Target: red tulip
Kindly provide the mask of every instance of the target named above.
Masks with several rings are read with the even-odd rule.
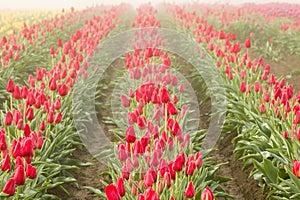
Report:
[[[266,109],[265,104],[260,104],[260,113],[262,113],[262,114],[266,112]]]
[[[170,101],[170,98],[168,89],[165,87],[163,87],[160,92],[160,96],[162,103],[166,103]]]
[[[25,137],[29,137],[31,132],[31,130],[29,124],[26,123],[23,130]]]
[[[106,186],[105,190],[106,194],[108,200],[121,200],[121,198],[119,194],[115,185],[111,184],[107,186]]]
[[[143,194],[139,194],[137,200],[145,200],[145,198]]]
[[[196,164],[194,160],[193,160],[189,162],[188,161],[187,172],[186,170],[187,175],[192,176],[196,168]]]
[[[130,101],[126,96],[122,94],[121,97],[121,101],[123,106],[125,107],[129,107],[130,105]]]
[[[13,177],[14,177],[16,185],[24,185],[25,181],[25,176],[24,167],[22,165],[18,165],[16,170]]]
[[[49,111],[47,118],[47,122],[50,123],[50,124],[54,122],[54,112],[53,111]]]
[[[31,179],[37,178],[36,177],[36,168],[33,166],[29,164],[27,164],[26,171],[26,177],[30,178]]]
[[[12,196],[14,195],[16,190],[15,187],[15,182],[14,178],[10,178],[6,183],[2,191],[2,192],[11,196]]]
[[[13,93],[14,91],[14,89],[15,87],[12,79],[10,78],[8,82],[6,90],[8,91],[6,92]]]
[[[193,198],[195,194],[195,191],[194,186],[192,181],[191,180],[188,184],[188,185],[185,192],[185,197],[188,198]]]
[[[53,78],[52,77],[49,83],[49,89],[53,91],[57,89],[57,87],[56,80]]]
[[[58,88],[58,92],[60,96],[66,96],[68,93],[69,88],[68,87],[66,84],[61,84]]]
[[[246,48],[250,48],[251,46],[251,42],[249,38],[246,38],[244,45]]]
[[[45,124],[44,120],[42,120],[39,126],[39,129],[42,131],[44,131],[46,127]]]
[[[214,196],[210,188],[210,187],[207,186],[202,192],[200,200],[214,200]]]
[[[32,157],[34,153],[33,152],[33,143],[31,138],[26,138],[22,146],[21,153],[22,151],[22,156],[25,157]]]
[[[26,118],[29,122],[30,121],[34,119],[34,113],[33,108],[29,107],[27,111],[26,112]]]
[[[176,115],[178,112],[176,108],[173,104],[174,103],[168,102],[168,107],[167,107],[169,115]]]
[[[287,139],[288,139],[288,132],[285,130],[283,133],[284,138]]]
[[[120,179],[119,177],[116,184],[117,186],[117,190],[120,196],[123,197],[125,195],[126,191],[124,186],[124,182],[122,176]]]
[[[146,173],[145,177],[144,178],[144,183],[145,187],[152,187],[152,186],[154,183],[154,179],[150,170],[149,169]]]
[[[145,192],[144,194],[145,198],[145,200],[160,200],[159,196],[158,195],[155,190],[151,187],[149,187]]]
[[[6,114],[4,122],[5,127],[6,126],[10,126],[11,125],[13,120],[13,116],[11,112],[9,110]]]
[[[126,131],[126,142],[130,143],[134,143],[136,139],[135,131],[133,126],[129,126]]]
[[[54,121],[56,124],[60,123],[62,119],[62,115],[61,112],[58,112],[56,116]]]
[[[11,167],[11,165],[10,158],[8,153],[6,153],[3,161],[1,169],[3,172],[6,171],[10,171]]]
[[[170,188],[172,184],[171,176],[170,172],[166,172],[163,177],[164,183],[166,187]]]
[[[0,132],[0,151],[5,151],[7,148],[6,138],[4,129],[1,129]]]
[[[292,171],[294,175],[298,178],[300,178],[300,161],[294,160],[293,166],[292,167]]]
[[[145,129],[147,124],[146,123],[146,117],[144,116],[138,116],[137,118],[137,122],[138,128],[142,130],[143,129]]]
[[[246,84],[243,80],[240,84],[240,92],[244,92],[242,93],[246,92]]]

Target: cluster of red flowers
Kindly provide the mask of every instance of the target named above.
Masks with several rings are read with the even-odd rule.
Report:
[[[173,188],[178,188],[176,181],[184,176],[197,176],[197,172],[202,168],[202,156],[201,152],[187,155],[185,151],[190,144],[190,135],[182,130],[182,121],[185,117],[188,109],[187,105],[179,106],[177,94],[173,92],[177,89],[179,93],[184,92],[184,85],[179,83],[178,76],[170,74],[171,63],[171,59],[168,53],[159,49],[158,46],[163,45],[163,38],[160,37],[155,29],[142,29],[136,31],[135,36],[134,53],[126,53],[126,59],[125,64],[128,69],[130,78],[141,82],[138,88],[129,90],[128,95],[124,94],[121,95],[122,105],[128,109],[127,121],[129,125],[126,131],[124,143],[120,141],[117,146],[118,152],[118,158],[123,165],[121,177],[117,179],[116,185],[112,184],[108,185],[105,190],[108,200],[117,200],[126,195],[126,190],[124,185],[125,179],[131,189],[131,194],[139,200],[154,199],[158,200],[164,191]],[[132,26],[143,28],[148,26],[155,27],[160,27],[160,23],[155,17],[156,10],[147,3],[138,8],[138,14]],[[185,198],[193,198],[195,195],[195,188],[192,180],[185,187]],[[212,192],[208,186],[202,193],[201,200],[210,200],[215,199]],[[170,195],[169,199],[181,198],[174,193]],[[135,174],[139,174],[137,181]],[[147,44],[151,41],[151,45]]]
[[[186,11],[179,6],[167,4],[166,9],[173,14],[174,19],[177,20],[179,24],[189,29],[194,35],[197,41],[207,47],[207,50],[212,52],[217,61],[215,66],[224,68],[224,72],[231,85],[240,84],[239,88],[240,92],[250,96],[253,95],[260,98],[261,100],[257,102],[260,113],[263,114],[269,112],[270,115],[275,116],[281,121],[290,124],[285,127],[291,127],[291,130],[284,130],[283,135],[285,139],[291,138],[292,143],[296,137],[299,142],[300,138],[300,105],[300,91],[296,96],[292,85],[287,85],[284,78],[279,80],[275,75],[270,72],[270,64],[264,64],[264,60],[261,58],[257,60],[251,60],[247,50],[241,57],[241,43],[235,40],[235,33],[226,33],[222,30],[214,30],[213,25],[208,23],[208,21],[204,18],[200,18],[193,12]],[[293,174],[299,178],[300,162],[295,159],[292,169]],[[247,49],[251,47],[251,42],[250,38],[247,38],[244,43],[244,47]],[[254,73],[259,70],[262,73]]]
[[[0,129],[0,148],[2,163],[1,171],[13,172],[13,174],[7,173],[7,180],[2,192],[10,195],[14,195],[16,190],[14,187],[25,184],[25,176],[32,179],[36,177],[36,167],[31,165],[32,161],[37,158],[35,149],[43,149],[44,137],[47,137],[55,125],[61,123],[63,117],[61,110],[63,107],[63,98],[69,94],[72,87],[78,76],[87,76],[85,70],[88,66],[84,60],[83,57],[92,53],[103,36],[105,36],[114,28],[120,13],[124,10],[124,6],[108,8],[103,16],[96,17],[86,22],[85,26],[72,35],[68,41],[63,42],[59,37],[56,48],[51,47],[50,52],[53,58],[52,62],[53,66],[49,71],[43,68],[37,67],[35,76],[30,74],[28,78],[29,87],[25,85],[21,86],[15,85],[12,79],[9,79],[7,86],[7,92],[11,93],[10,110],[7,110],[3,124],[4,128]],[[54,23],[54,29],[56,23],[61,22],[56,20],[42,23]],[[21,32],[31,39],[25,31]],[[58,26],[63,26],[63,20],[62,22]],[[53,30],[49,24],[48,29]]]

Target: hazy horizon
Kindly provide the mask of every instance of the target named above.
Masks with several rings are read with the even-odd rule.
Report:
[[[154,5],[162,2],[189,3],[193,2],[214,3],[221,3],[240,4],[249,2],[258,4],[265,3],[275,2],[284,3],[282,2],[289,3],[300,3],[300,0],[259,0],[255,1],[247,0],[212,0],[208,1],[202,0],[151,0],[153,1],[145,0],[116,0],[14,0],[8,1],[4,0],[0,0],[0,9],[15,9],[19,10],[38,9],[60,9],[64,8],[66,9],[72,7],[79,8],[83,8],[89,6],[100,4],[118,4],[122,2],[129,3],[134,6],[138,6],[139,4],[144,3],[150,2]]]

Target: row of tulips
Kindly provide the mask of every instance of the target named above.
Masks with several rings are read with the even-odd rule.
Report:
[[[119,15],[126,9],[126,5],[122,5],[105,9],[97,7],[90,9],[95,15],[92,19],[85,22],[85,25],[69,36],[68,40],[64,42],[59,38],[56,45],[52,46],[48,52],[53,59],[47,64],[52,67],[48,70],[37,66],[35,74],[29,74],[28,79],[28,85],[20,86],[14,83],[13,78],[9,79],[6,90],[10,95],[10,101],[6,101],[5,112],[1,120],[0,142],[1,146],[1,181],[0,186],[2,191],[1,196],[8,198],[10,195],[12,199],[44,199],[56,197],[55,195],[45,194],[49,189],[59,186],[64,190],[61,186],[64,183],[77,181],[64,170],[75,169],[83,163],[67,158],[74,150],[74,146],[80,144],[70,113],[71,107],[71,94],[73,86],[78,76],[86,76],[85,70],[88,66],[85,61],[85,57],[92,54],[97,45],[113,30],[118,21]],[[83,12],[89,12],[89,9]]]
[[[63,43],[68,40],[70,35],[76,32],[77,28],[84,25],[84,21],[92,18],[91,14],[97,12],[96,9],[92,9],[76,11],[73,9],[69,12],[63,12],[54,16],[53,18],[41,20],[36,23],[28,25],[24,23],[23,28],[20,32],[15,32],[10,35],[5,35],[1,36],[0,47],[1,56],[0,57],[1,62],[0,63],[0,90],[3,95],[0,96],[0,101],[8,100],[8,96],[5,92],[6,84],[11,76],[13,77],[15,84],[28,84],[23,80],[27,80],[27,75],[35,72],[37,66],[49,70],[52,66],[52,57],[49,51],[50,48],[58,45],[58,42]],[[0,110],[4,109],[1,103]],[[98,9],[104,9],[103,7]]]
[[[190,111],[187,105],[187,100],[182,95],[185,91],[185,87],[176,75],[171,72],[171,68],[176,65],[172,60],[170,53],[159,48],[164,46],[164,40],[155,29],[142,29],[136,31],[132,52],[128,52],[124,61],[128,72],[129,79],[136,87],[130,88],[124,93],[119,96],[124,110],[127,114],[127,119],[123,119],[127,124],[120,141],[116,144],[115,157],[109,164],[109,171],[114,183],[106,185],[105,193],[97,193],[102,197],[110,200],[129,199],[147,200],[152,199],[192,199],[211,200],[222,196],[229,197],[220,186],[221,179],[218,180],[215,173],[220,165],[212,165],[206,151],[195,151],[191,138],[192,133],[187,133],[184,127]],[[157,28],[161,27],[161,23],[156,17],[157,10],[149,4],[143,4],[137,10],[137,14],[132,26],[138,28],[152,27]]]
[[[13,33],[14,31],[18,32],[21,31],[24,26],[24,22],[29,25],[31,25],[42,19],[48,19],[52,17],[53,17],[59,13],[59,11],[48,10],[48,11],[45,10],[41,11],[35,10],[37,11],[30,11],[18,12],[11,10],[2,10],[0,18],[1,19],[0,24],[1,22],[0,34],[1,36],[5,35],[9,35]]]
[[[212,23],[216,29],[222,29],[227,32],[235,32],[237,39],[244,40],[249,36],[249,32],[254,39],[252,51],[255,51],[267,58],[270,58],[276,61],[283,59],[286,55],[297,54],[299,55],[299,48],[297,44],[299,43],[299,23],[300,20],[299,15],[299,5],[295,4],[279,3],[261,4],[257,5],[256,4],[228,5],[217,4],[213,5],[198,4],[196,3],[191,5],[187,5],[191,11],[186,13],[188,15],[193,15],[197,14],[198,21],[201,19],[207,19],[207,23]],[[185,27],[189,27],[191,22],[186,20]]]
[[[222,30],[217,30],[204,19],[198,20],[197,15],[192,15],[179,6],[166,4],[165,9],[173,15],[174,20],[178,21],[181,25],[189,23],[190,27],[182,27],[187,30],[195,37],[197,41],[203,45],[214,59],[223,77],[224,86],[227,90],[228,104],[228,109],[225,127],[223,131],[228,133],[237,132],[238,136],[233,141],[237,157],[245,162],[245,167],[253,166],[254,168],[250,175],[269,193],[268,198],[281,199],[298,199],[300,187],[299,172],[299,125],[300,121],[299,102],[299,94],[294,94],[293,86],[286,83],[284,78],[280,79],[270,72],[270,64],[265,64],[262,58],[256,60],[251,58],[248,52],[251,47],[252,40],[248,38],[244,41],[237,41],[235,38],[235,33],[227,33]]]

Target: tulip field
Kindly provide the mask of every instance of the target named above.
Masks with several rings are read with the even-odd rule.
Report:
[[[170,200],[193,199],[197,200],[256,199],[300,200],[300,4],[276,3],[259,4],[249,3],[242,4],[166,3],[155,5],[148,3],[137,6],[123,3],[116,5],[96,5],[82,9],[74,7],[53,11],[46,10],[18,11],[2,10],[0,16],[0,199],[28,200],[35,199],[47,199]]]

